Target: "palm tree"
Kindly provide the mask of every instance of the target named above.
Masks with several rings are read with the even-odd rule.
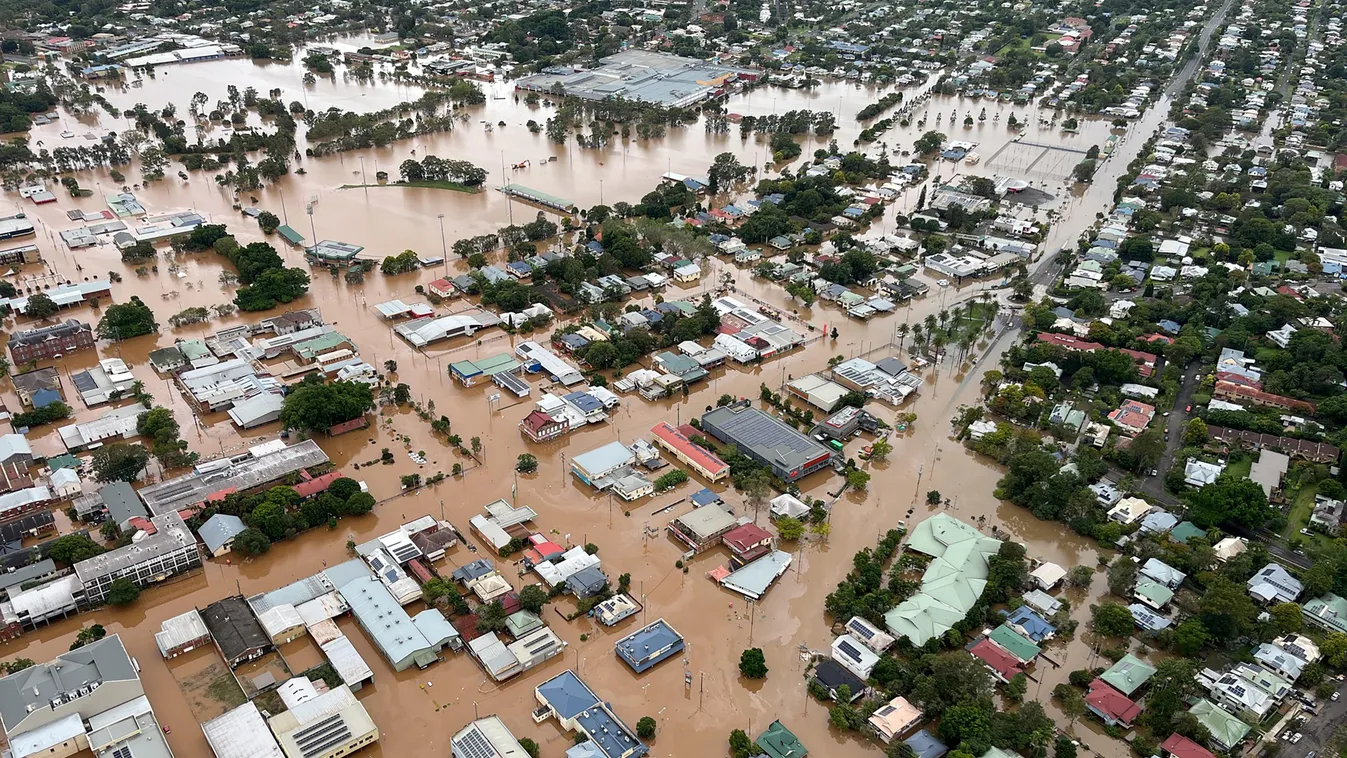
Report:
[[[933,343],[936,350],[936,358],[939,359],[943,353],[943,349],[949,340],[947,334],[943,332],[940,332],[934,335]]]
[[[927,315],[924,322],[928,333],[933,335],[937,330],[937,321],[935,315]]]
[[[962,333],[959,337],[958,342],[960,350],[960,359],[962,360],[969,352],[975,340],[974,334],[970,331]]]
[[[905,322],[898,325],[895,330],[897,335],[899,338],[899,350],[901,350],[907,336],[910,331],[910,326]]]
[[[940,325],[943,330],[950,319],[950,313],[948,309],[942,309],[938,315]]]

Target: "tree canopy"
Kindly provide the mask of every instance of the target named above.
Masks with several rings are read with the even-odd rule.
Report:
[[[282,408],[280,419],[287,428],[297,429],[312,433],[324,433],[334,425],[358,418],[373,407],[373,393],[369,386],[360,382],[339,381],[325,382],[319,377],[310,375],[286,396]]]

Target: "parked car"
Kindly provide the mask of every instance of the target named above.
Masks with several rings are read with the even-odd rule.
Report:
[[[1297,732],[1291,739],[1291,743],[1294,744],[1298,743],[1303,737],[1302,733]]]
[[[1339,692],[1334,692],[1330,697],[1330,701],[1336,702],[1340,699],[1341,693]]]

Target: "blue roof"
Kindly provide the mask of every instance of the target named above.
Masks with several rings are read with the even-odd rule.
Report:
[[[62,396],[57,390],[44,388],[38,390],[32,394],[31,398],[34,408],[44,408],[53,403],[62,401]]]
[[[711,504],[723,502],[719,495],[708,488],[705,488],[691,495],[691,501],[698,507]]]
[[[563,720],[573,719],[582,712],[600,703],[596,695],[571,670],[567,670],[536,687],[537,694],[544,699],[554,712]]]
[[[928,730],[923,729],[903,741],[915,751],[916,758],[941,758],[948,752],[948,748]]]
[[[586,248],[592,252],[597,254],[604,252],[604,247],[600,241],[596,240],[592,240],[586,244]]]
[[[1041,642],[1049,636],[1055,634],[1056,628],[1031,608],[1025,605],[1006,615],[1007,623],[1020,628],[1033,642]]]
[[[573,333],[561,334],[558,340],[573,350],[580,349],[589,345],[591,341],[579,334]]]
[[[576,391],[564,395],[563,399],[580,409],[583,414],[603,410],[603,404],[593,396],[585,392]]]
[[[640,758],[648,753],[648,748],[642,744],[633,732],[603,704],[583,712],[577,717],[577,721],[606,758]]]
[[[1168,332],[1177,334],[1180,331],[1181,327],[1178,323],[1167,319],[1163,319],[1157,322],[1161,328]]]
[[[495,569],[491,561],[487,559],[477,559],[455,570],[451,576],[455,581],[467,582],[480,577],[484,576]]]
[[[681,646],[683,642],[681,635],[663,619],[661,618],[619,640],[615,645],[616,654],[638,671],[648,659],[664,653],[672,646]]]
[[[507,267],[512,270],[522,274],[532,274],[532,268],[527,264],[521,261],[515,261],[507,264]]]

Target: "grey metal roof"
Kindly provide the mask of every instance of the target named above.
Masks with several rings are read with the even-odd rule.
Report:
[[[234,537],[246,529],[245,525],[239,517],[230,514],[216,513],[198,529],[198,535],[212,553],[218,550]]]
[[[54,561],[48,557],[34,563],[23,566],[11,572],[0,572],[0,590],[6,590],[12,587],[20,586],[27,581],[53,573],[56,569]]]
[[[662,651],[671,646],[683,641],[682,636],[661,617],[617,642],[615,646],[616,653],[634,668],[650,656],[651,651]]]
[[[150,518],[156,529],[155,533],[146,536],[137,542],[80,562],[73,567],[77,576],[85,583],[120,570],[141,564],[188,546],[196,547],[195,539],[177,511]]]
[[[386,587],[373,576],[366,576],[342,586],[339,590],[363,628],[387,660],[395,666],[419,653],[433,651],[438,647],[430,642]]]
[[[47,707],[59,695],[76,692],[82,687],[94,683],[137,680],[138,676],[118,635],[115,634],[73,651],[63,653],[50,662],[42,663],[0,679],[0,716],[7,730],[17,725],[28,715],[27,706]]]
[[[774,417],[758,409],[724,406],[713,410],[703,415],[701,424],[716,436],[724,435],[724,441],[734,444],[742,450],[750,450],[763,459],[772,462],[783,470],[793,470],[821,456],[830,455],[830,450]]]
[[[231,489],[241,492],[278,480],[286,475],[327,461],[328,457],[313,440],[305,440],[297,444],[256,457],[247,454],[201,463],[189,474],[148,486],[139,492],[151,512],[158,514],[174,511],[202,502],[211,494]]]
[[[120,525],[132,518],[137,516],[146,518],[150,515],[130,484],[122,481],[116,481],[105,485],[98,490],[97,495],[102,501],[109,513],[109,519]]]

